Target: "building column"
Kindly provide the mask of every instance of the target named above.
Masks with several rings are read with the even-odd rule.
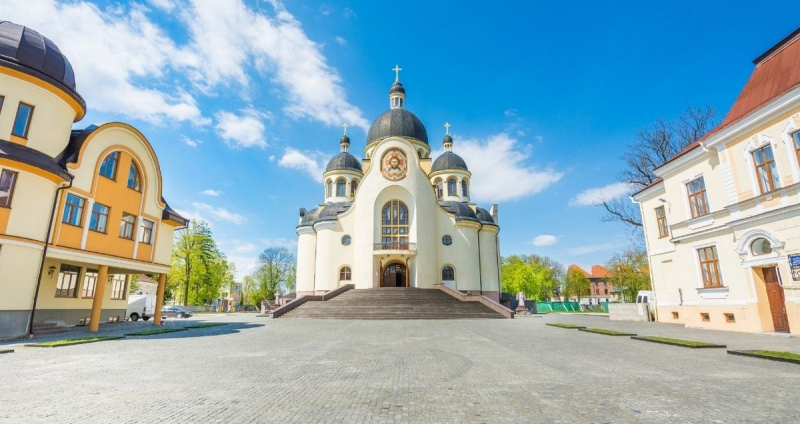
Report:
[[[159,281],[157,291],[157,295],[154,314],[153,317],[154,320],[153,325],[157,326],[161,326],[162,314],[162,308],[165,294],[166,274],[162,273],[159,277]]]
[[[89,326],[89,332],[98,332],[101,318],[102,304],[103,304],[105,288],[108,283],[108,265],[100,265],[98,271],[98,278],[96,284]]]

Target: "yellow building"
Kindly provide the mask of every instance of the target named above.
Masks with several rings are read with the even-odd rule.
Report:
[[[31,324],[75,325],[88,322],[94,331],[99,323],[125,319],[130,274],[161,274],[159,289],[159,309],[163,296],[163,287],[169,267],[174,230],[186,225],[186,220],[170,209],[162,197],[161,177],[158,159],[149,142],[138,130],[124,123],[111,123],[74,131],[71,126],[82,119],[86,111],[85,101],[77,92],[71,65],[52,42],[35,31],[6,21],[0,21],[0,294],[0,338],[25,335]]]
[[[755,69],[736,101],[720,125],[655,171],[660,180],[636,194],[634,199],[641,207],[659,321],[679,323],[692,327],[749,332],[788,332],[800,335],[800,33],[799,29],[754,60]]]

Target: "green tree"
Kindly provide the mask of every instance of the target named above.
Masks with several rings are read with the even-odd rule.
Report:
[[[586,277],[582,271],[576,268],[570,268],[567,272],[564,293],[567,298],[573,297],[577,297],[578,303],[582,297],[590,295],[591,287],[590,279]]]
[[[636,297],[639,290],[651,290],[651,284],[647,254],[643,247],[633,246],[620,253],[616,253],[608,262],[607,267],[611,275],[610,281],[622,295],[622,301],[632,302]]]
[[[563,267],[557,262],[549,258],[535,255],[518,256],[514,255],[502,259],[501,271],[502,287],[504,292],[514,295],[519,292],[523,292],[528,299],[535,300],[543,300],[551,298],[556,290],[560,285],[560,278],[563,274]]]
[[[296,267],[296,263],[292,263],[290,268],[287,274],[285,281],[282,286],[283,293],[286,294],[294,292],[296,289],[296,275],[297,271]]]
[[[176,237],[171,263],[172,267],[170,279],[174,290],[181,294],[182,305],[193,304],[206,304],[212,299],[216,297],[227,269],[224,256],[217,248],[207,223],[193,219],[187,228],[181,231]]]
[[[292,273],[292,269],[295,263],[293,255],[285,248],[272,247],[264,250],[259,256],[257,268],[246,281],[248,285],[248,298],[251,304],[259,305],[263,299],[271,300],[275,298],[275,293],[280,290],[281,285],[286,286]]]

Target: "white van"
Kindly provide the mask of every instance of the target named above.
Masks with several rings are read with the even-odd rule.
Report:
[[[147,322],[151,318],[155,309],[156,295],[151,294],[149,295],[129,295],[126,316],[128,318],[132,321],[138,321],[140,318]]]

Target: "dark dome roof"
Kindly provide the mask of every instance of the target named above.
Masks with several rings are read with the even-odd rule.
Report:
[[[354,170],[359,172],[363,172],[362,167],[360,161],[350,154],[346,152],[341,152],[330,160],[326,168],[326,172],[337,170]]]
[[[8,21],[0,21],[0,65],[9,68],[19,71],[43,80],[58,87],[72,97],[85,111],[86,105],[82,97],[77,93],[74,73],[71,64],[54,43],[34,30]]]
[[[392,136],[396,136],[415,139],[428,145],[428,139],[426,130],[421,120],[409,111],[403,108],[393,108],[378,116],[368,131],[367,144],[377,140]]]
[[[439,201],[439,205],[449,213],[456,215],[456,220],[461,220],[478,221],[477,217],[473,211],[467,203],[456,201]]]
[[[398,81],[397,81],[392,84],[392,85],[390,89],[390,95],[396,92],[399,92],[405,94],[405,90],[402,84]]]
[[[433,163],[431,172],[446,170],[457,169],[468,171],[467,165],[463,159],[458,155],[450,151],[446,151],[437,158]]]
[[[494,220],[489,211],[483,208],[477,207],[476,210],[476,216],[481,223],[495,224]]]

